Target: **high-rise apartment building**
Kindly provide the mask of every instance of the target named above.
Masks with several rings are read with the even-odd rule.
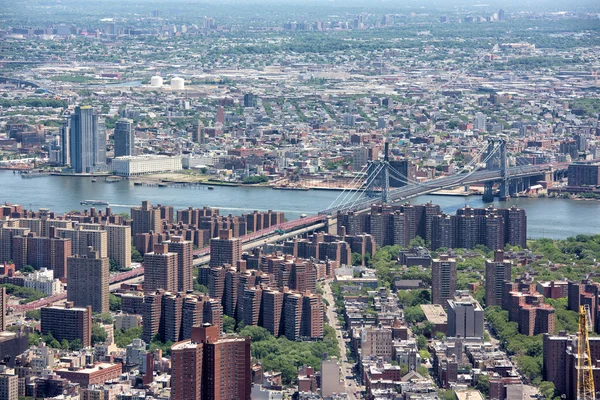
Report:
[[[228,268],[225,275],[225,282],[222,301],[224,309],[225,314],[233,318],[236,318],[238,309],[237,305],[238,299],[239,279],[240,275],[235,268]]]
[[[67,261],[68,257],[72,256],[72,243],[71,239],[61,238],[39,237],[29,234],[26,239],[27,251],[27,264],[32,266],[37,269],[42,267],[46,267],[53,270],[54,274],[54,278],[63,279],[67,277]],[[17,265],[17,268],[23,267]]]
[[[152,292],[161,289],[172,292],[176,292],[177,288],[178,276],[177,272],[178,268],[178,257],[177,253],[167,251],[169,246],[165,243],[155,244],[153,253],[146,253],[144,256],[144,292]]]
[[[192,339],[174,344],[172,348],[172,377],[171,384],[174,396],[179,400],[196,400],[200,399],[221,400],[251,400],[251,375],[250,338],[232,337],[220,338],[218,328],[209,324],[193,327]]]
[[[503,292],[503,285],[505,281],[511,281],[512,261],[504,258],[504,253],[501,249],[494,252],[494,260],[486,260],[485,265],[485,274],[486,280],[485,284],[486,296],[486,307],[498,306],[502,306]]]
[[[182,292],[175,293],[159,290],[152,293],[147,293],[141,306],[141,311],[143,322],[142,338],[149,341],[157,334],[162,341],[168,340],[175,342],[191,338],[192,327],[205,323],[209,323],[217,327],[221,333],[223,322],[223,309],[220,302],[205,295],[189,294]]]
[[[439,206],[430,203],[422,205],[373,205],[370,213],[338,212],[338,235],[357,235],[363,233],[371,234],[378,246],[395,245],[408,246],[411,240],[418,236],[422,238],[435,250],[439,248],[472,248],[480,244],[495,249],[503,249],[507,243],[514,246],[526,247],[527,231],[527,219],[525,211],[514,206],[507,209],[497,209],[493,207],[482,209],[474,209],[470,206],[459,209],[455,215],[449,215],[442,213]]]
[[[103,225],[103,229],[107,231],[107,238],[108,242],[107,246],[108,250],[108,257],[112,260],[122,269],[129,269],[131,266],[131,227],[126,225]]]
[[[301,338],[302,308],[302,295],[298,293],[289,292],[284,294],[284,335],[290,340],[295,340]]]
[[[116,265],[123,269],[127,269],[131,267],[131,227],[127,225],[101,224],[82,223],[76,226],[79,229],[88,230],[103,231],[107,231],[107,255]]]
[[[0,315],[0,332],[2,332],[6,330],[6,320],[7,302],[8,298],[7,296],[6,287],[0,287],[0,311],[3,315]]]
[[[263,320],[263,327],[276,337],[278,337],[283,330],[282,321],[281,317],[283,313],[284,294],[280,291],[269,289],[265,289],[262,294]]]
[[[322,338],[324,333],[324,321],[323,316],[324,310],[324,306],[320,295],[314,294],[308,292],[303,295],[302,302],[301,327],[301,336],[307,338]]]
[[[544,334],[543,339],[543,353],[542,376],[543,380],[554,383],[556,391],[562,396],[567,399],[577,399],[577,393],[578,372],[577,351],[577,339],[576,335],[570,335],[562,332],[558,335],[548,334]],[[600,337],[589,337],[589,347],[592,359],[597,360],[600,355]],[[598,383],[600,379],[600,369],[593,367],[592,370],[594,382]]]
[[[90,247],[86,255],[81,256],[77,255],[68,258],[67,264],[69,273],[67,280],[67,300],[73,302],[76,307],[84,307],[91,306],[93,312],[102,313],[109,311],[109,293],[110,263],[107,257],[101,258],[96,250]]]
[[[18,385],[19,387],[19,379],[17,375],[4,372],[0,374],[0,400],[18,400],[19,396]]]
[[[70,165],[76,173],[92,173],[106,170],[106,133],[104,121],[98,118],[98,116],[90,106],[81,106],[75,108],[75,112],[70,116],[70,120],[67,126],[63,128],[63,132],[68,129],[69,145],[69,153]]]
[[[453,299],[456,289],[456,281],[457,277],[456,266],[456,261],[454,258],[450,258],[447,254],[441,254],[438,259],[432,260],[432,304],[439,304],[447,308],[447,300]]]
[[[172,366],[171,377],[172,398],[183,400],[202,400],[202,378],[203,350],[202,345],[190,340],[174,343],[171,349],[171,362]]]
[[[487,117],[485,114],[481,113],[477,113],[474,120],[473,129],[477,131],[486,131],[486,127]]]
[[[240,239],[233,237],[231,230],[219,230],[219,238],[214,238],[210,240],[210,259],[209,264],[211,267],[215,266],[219,266],[227,264],[231,265],[235,265],[238,260],[241,259],[242,251],[242,244]]]
[[[83,308],[73,306],[72,302],[67,302],[64,307],[55,306],[41,307],[41,332],[43,335],[50,333],[60,342],[63,340],[71,341],[77,339],[81,341],[83,347],[87,347],[91,346],[92,314],[91,306]]]
[[[201,120],[195,120],[192,127],[191,137],[192,141],[193,141],[199,144],[204,144],[205,140],[205,137],[204,126]]]
[[[14,227],[2,226],[0,229],[0,263],[7,262],[15,259],[13,252],[13,237],[26,237],[30,230],[28,228]],[[21,254],[21,260],[23,257]]]
[[[168,246],[169,252],[177,254],[178,265],[177,268],[177,291],[186,291],[193,290],[193,274],[192,255],[193,245],[191,241],[182,240],[184,239],[179,236],[172,236],[170,241],[165,242]]]
[[[129,156],[135,156],[135,138],[133,126],[133,121],[128,119],[121,119],[115,124],[114,133],[114,157]]]
[[[161,212],[160,208],[154,207],[151,206],[149,201],[142,201],[141,207],[132,207],[130,210],[132,221],[132,234],[134,237],[138,234],[148,233],[152,232],[157,233],[162,233],[162,229]]]
[[[262,315],[261,311],[262,293],[262,289],[258,287],[249,287],[244,290],[243,305],[243,321],[246,326],[262,326]]]
[[[85,229],[81,226],[78,226],[73,229],[56,229],[56,233],[59,238],[70,239],[72,244],[72,254],[77,255],[86,255],[90,246],[94,248],[98,253],[101,258],[108,258],[108,234],[106,231],[95,229]]]
[[[180,340],[182,324],[183,306],[183,293],[166,293],[162,300],[164,327],[164,341],[176,342]]]
[[[152,293],[146,293],[141,307],[142,311],[142,338],[145,342],[150,343],[156,334],[164,333],[163,302],[163,298],[165,294],[164,290],[159,290]]]

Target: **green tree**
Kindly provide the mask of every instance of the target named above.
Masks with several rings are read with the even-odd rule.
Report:
[[[110,311],[114,312],[119,311],[122,309],[122,301],[120,297],[110,293],[109,296],[109,307]]]
[[[539,389],[541,394],[545,396],[546,399],[554,399],[555,396],[559,396],[555,388],[555,384],[553,382],[543,381],[539,383]]]
[[[31,347],[36,346],[38,345],[41,338],[39,334],[35,332],[33,332],[28,335],[28,345]]]
[[[29,318],[36,320],[40,320],[41,318],[41,310],[37,309],[38,310],[31,310],[26,312],[26,317]]]
[[[209,291],[208,287],[197,282],[199,281],[195,280],[194,281],[194,291],[202,293],[208,293]]]
[[[117,330],[115,333],[115,341],[116,345],[120,348],[124,348],[128,345],[132,343],[133,339],[137,339],[141,338],[142,334],[142,326],[139,327],[131,328],[127,330]]]
[[[97,344],[101,344],[105,342],[108,336],[106,331],[101,325],[97,324],[93,324],[92,329],[91,339],[92,341],[92,345]]]
[[[352,259],[352,265],[355,266],[362,265],[363,259],[360,253],[352,253],[351,257]]]
[[[489,376],[487,375],[480,375],[478,378],[477,384],[475,388],[478,390],[486,397],[489,395]]]
[[[70,344],[70,349],[73,350],[79,350],[84,347],[83,346],[82,343],[80,339],[74,339]]]
[[[25,265],[19,270],[23,273],[31,273],[35,272],[35,268],[30,265]]]
[[[413,248],[420,247],[425,247],[426,244],[425,243],[424,239],[419,236],[417,236],[411,240],[410,239],[409,246],[409,247]]]
[[[106,324],[104,325],[114,324],[114,320],[111,314],[109,313],[102,313],[94,316],[94,320],[99,323]]]
[[[112,259],[109,259],[109,268],[110,272],[116,272],[120,271],[120,267],[117,263],[117,262]]]
[[[425,320],[425,315],[421,307],[419,306],[410,306],[412,307],[408,307],[404,308],[404,318],[408,323],[413,324],[421,322]]]
[[[131,254],[131,260],[134,262],[143,262],[143,257],[139,251],[134,247],[132,247]]]
[[[419,350],[426,349],[427,349],[428,343],[426,336],[420,335],[417,337],[417,346]]]
[[[223,315],[223,331],[226,333],[234,333],[235,331],[235,326],[236,322],[235,319],[226,315]]]

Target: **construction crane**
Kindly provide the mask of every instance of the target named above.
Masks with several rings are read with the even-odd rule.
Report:
[[[587,305],[581,305],[579,309],[579,319],[577,343],[577,400],[595,400],[595,394],[594,381],[590,349],[588,337],[588,332],[591,328],[591,320],[589,306]]]

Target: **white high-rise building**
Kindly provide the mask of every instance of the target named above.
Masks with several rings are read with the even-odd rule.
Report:
[[[475,116],[474,124],[473,129],[476,131],[485,131],[486,129],[486,125],[487,117],[485,114],[481,113],[477,113]]]

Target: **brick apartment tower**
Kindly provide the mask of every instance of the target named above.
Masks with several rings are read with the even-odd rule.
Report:
[[[166,243],[154,244],[154,252],[145,254],[144,257],[144,266],[145,270],[144,289],[145,292],[152,292],[159,289],[163,289],[170,292],[176,292],[178,280],[178,257],[177,253],[168,251],[168,246]]]
[[[72,256],[72,241],[68,239],[49,237],[37,237],[31,232],[27,238],[27,263],[35,268],[48,267],[54,271],[54,278],[61,279],[67,277],[67,261],[68,257]]]
[[[181,236],[173,236],[170,241],[166,242],[168,246],[168,252],[177,253],[178,262],[177,267],[177,290],[185,292],[186,291],[193,290],[193,267],[192,258],[193,242],[184,240]]]
[[[69,274],[67,280],[67,295],[68,301],[72,301],[75,307],[84,307],[91,306],[93,312],[102,313],[109,311],[109,293],[110,263],[107,257],[101,258],[98,253],[90,246],[86,256],[73,256],[68,258],[67,262]]]
[[[322,300],[319,295],[313,294],[307,292],[303,297],[302,302],[301,333],[301,337],[322,338],[324,333],[323,316],[324,309]]]
[[[120,268],[127,269],[131,267],[131,227],[126,225],[106,225],[102,227],[107,231],[108,247],[108,257],[112,259]]]
[[[486,260],[485,265],[485,274],[486,280],[485,284],[486,298],[486,307],[497,306],[502,306],[503,292],[503,285],[505,281],[510,281],[511,279],[512,261],[504,258],[504,253],[501,249],[494,252],[494,260]]]
[[[219,238],[214,238],[210,240],[210,258],[209,265],[210,267],[225,265],[223,264],[236,265],[237,260],[241,259],[242,251],[242,243],[238,238],[234,238],[231,230],[219,230]]]
[[[283,331],[282,321],[284,294],[277,290],[267,289],[263,291],[262,301],[263,311],[263,327],[276,337],[278,337]]]
[[[219,328],[209,324],[192,327],[192,339],[174,344],[172,348],[172,379],[171,384],[174,398],[181,400],[232,400],[251,400],[251,371],[250,338],[233,337],[219,338]]]
[[[53,306],[41,308],[41,333],[44,335],[50,333],[60,342],[63,340],[71,341],[79,338],[84,348],[91,346],[92,314],[91,306],[83,308],[79,307],[73,307],[73,302],[67,302],[64,307]]]
[[[437,304],[442,305],[445,309],[447,306],[447,301],[453,299],[456,289],[457,272],[456,271],[456,260],[450,257],[446,254],[441,254],[439,258],[432,260],[432,304]]]
[[[134,238],[139,233],[150,233],[148,232],[162,233],[161,209],[151,206],[149,201],[142,201],[142,207],[134,207],[130,209],[132,221],[132,227],[131,233]]]
[[[5,287],[0,287],[0,312],[2,313],[0,316],[0,332],[2,332],[6,330],[6,317],[7,301],[8,299],[6,289]]]

